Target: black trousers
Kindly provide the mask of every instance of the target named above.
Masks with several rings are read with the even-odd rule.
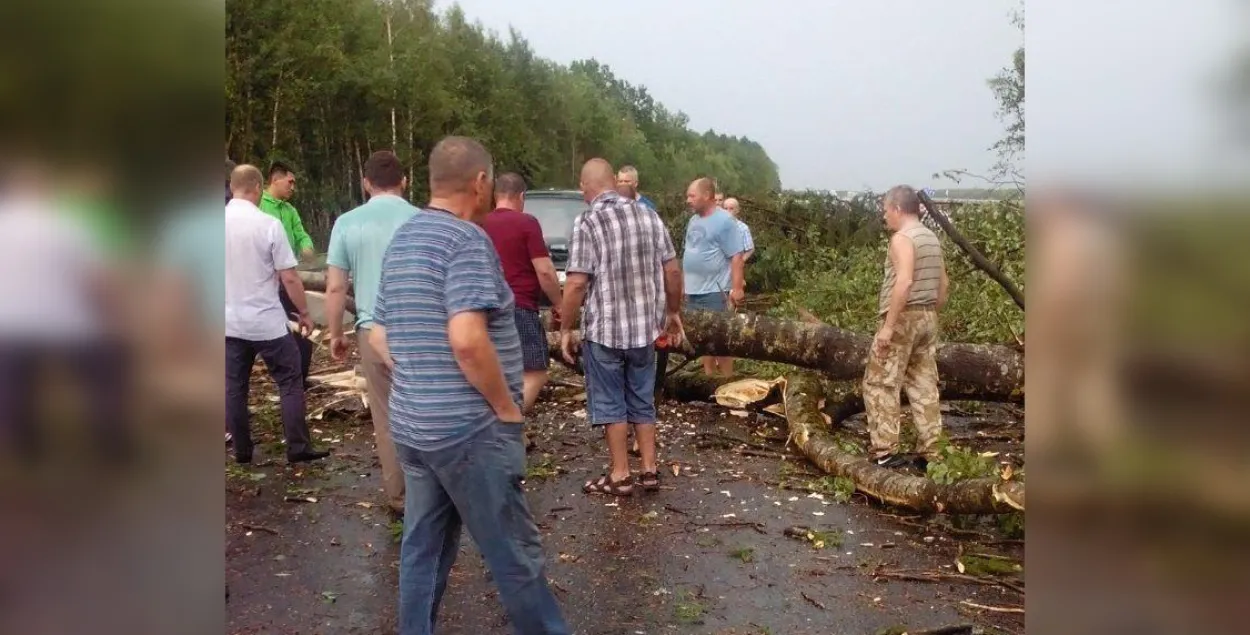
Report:
[[[301,379],[306,381],[310,372],[310,368],[313,352],[313,345],[312,341],[295,332],[294,337],[299,350]],[[279,285],[279,297],[285,312],[293,318],[298,317],[298,310],[282,285]]]
[[[289,335],[277,339],[265,341],[253,341],[227,337],[225,355],[226,377],[226,410],[227,426],[233,437],[235,456],[251,456],[254,446],[251,435],[248,402],[251,369],[258,354],[263,359],[279,390],[281,418],[288,457],[312,450],[305,414],[305,393],[299,365],[300,359],[295,336]]]
[[[25,341],[0,341],[0,429],[6,449],[15,450],[28,459],[40,456],[44,449],[44,435],[37,416],[37,398],[40,393],[39,374],[46,363],[62,366],[71,375],[85,401],[84,418],[100,450],[106,454],[123,456],[131,442],[127,413],[131,375],[128,351],[121,343],[101,340],[72,344],[44,344]]]

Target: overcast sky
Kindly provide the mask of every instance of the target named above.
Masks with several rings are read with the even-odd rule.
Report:
[[[1024,37],[1010,25],[1011,2],[988,0],[899,1],[767,0],[632,0],[627,2],[459,0],[467,16],[506,36],[508,25],[516,26],[538,54],[561,63],[591,57],[609,65],[618,77],[645,88],[669,109],[686,112],[693,128],[747,136],[762,144],[778,165],[785,188],[884,189],[898,182],[927,184],[933,172],[957,168],[985,173],[995,160],[987,148],[999,138],[1002,128],[994,115],[995,103],[985,81],[1006,64]]]
[[[583,0],[459,0],[468,17],[501,34],[516,26],[539,55],[564,63],[590,57],[609,65],[619,78],[643,86],[670,109],[686,112],[694,128],[747,136],[761,143],[778,165],[785,188],[883,189],[895,184],[942,185],[930,175],[950,168],[986,174],[996,159],[988,149],[1003,133],[986,80],[1007,64],[1024,37],[1009,21],[1017,0],[634,0],[623,2],[587,2]],[[1236,12],[1234,0],[1045,0],[1028,6],[1028,178],[1094,175],[1098,178],[1134,173],[1134,181],[1187,178],[1227,165],[1227,143],[1217,130],[1213,95],[1219,74],[1227,69],[1236,33],[1247,33],[1246,12]]]

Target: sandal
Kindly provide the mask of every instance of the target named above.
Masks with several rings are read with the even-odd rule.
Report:
[[[642,488],[647,491],[655,491],[660,489],[660,476],[658,470],[653,472],[643,472],[639,478],[639,483]]]
[[[583,492],[589,494],[593,493],[608,494],[619,496],[630,496],[633,492],[633,488],[632,477],[628,476],[619,481],[612,481],[609,474],[604,474],[596,480],[586,482],[583,487]]]

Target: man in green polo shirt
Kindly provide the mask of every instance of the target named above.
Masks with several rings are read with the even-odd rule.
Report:
[[[293,252],[304,262],[315,256],[314,244],[311,238],[305,230],[297,210],[289,201],[295,191],[295,177],[293,169],[283,162],[275,162],[270,166],[267,190],[263,192],[259,208],[264,212],[278,219],[282,225]],[[301,369],[303,377],[306,383],[311,363],[313,347],[312,342],[298,333],[293,333],[301,354]],[[298,310],[287,295],[284,288],[279,284],[279,293],[281,302],[288,315],[294,314],[298,315]]]

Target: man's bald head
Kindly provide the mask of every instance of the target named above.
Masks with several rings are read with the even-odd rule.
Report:
[[[449,136],[440,141],[432,150],[429,161],[429,179],[431,196],[437,198],[452,197],[476,192],[476,185],[480,182],[485,182],[488,191],[493,190],[493,175],[492,158],[488,151],[477,141],[464,136]]]
[[[687,203],[691,209],[700,214],[706,214],[715,209],[716,205],[715,197],[716,191],[715,182],[709,177],[704,177],[695,180],[689,186],[687,190]]]
[[[721,205],[728,212],[736,218],[739,214],[739,202],[736,198],[730,197],[725,199]]]
[[[581,170],[580,186],[585,199],[588,203],[604,192],[615,189],[616,181],[614,169],[609,162],[601,158],[593,158],[586,162]]]
[[[261,171],[255,166],[248,164],[241,164],[232,170],[230,176],[230,189],[234,198],[247,200],[259,205],[263,183],[263,177]]]

